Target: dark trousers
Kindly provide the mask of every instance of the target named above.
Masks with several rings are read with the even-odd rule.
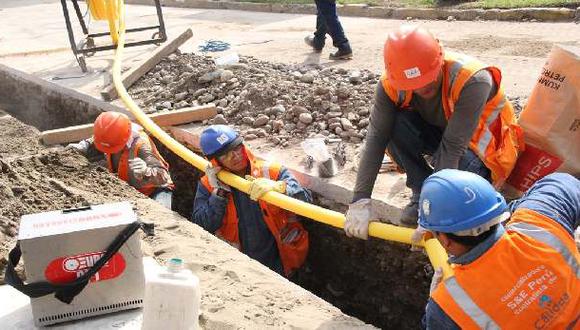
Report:
[[[402,110],[397,112],[392,133],[390,142],[387,148],[394,161],[405,170],[407,177],[406,185],[413,190],[414,194],[418,195],[425,179],[433,173],[433,168],[425,161],[424,155],[433,155],[439,147],[443,133],[441,129],[424,121],[418,113],[410,111]],[[467,149],[465,153],[461,158],[458,165],[458,169],[468,171],[479,175],[490,181],[491,175],[490,171],[473,151]]]
[[[331,37],[333,41],[333,45],[339,49],[350,48],[348,40],[345,35],[344,31],[338,18],[336,7],[336,1],[332,0],[315,0],[317,11],[317,19],[314,43],[317,48],[322,48],[325,43],[326,34],[328,33]]]

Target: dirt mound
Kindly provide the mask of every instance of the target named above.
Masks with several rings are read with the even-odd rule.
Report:
[[[25,125],[17,120],[0,112],[0,158],[6,158],[4,159],[15,157],[19,155],[32,154],[44,148],[40,144],[38,137],[38,131],[33,127]]]
[[[258,60],[252,57],[242,57],[240,63],[217,69],[212,58],[190,54],[172,54],[141,78],[129,91],[131,95],[146,112],[166,111],[213,102],[217,105],[218,115],[210,123],[227,124],[237,127],[248,140],[266,136],[276,145],[286,146],[293,137],[302,138],[318,135],[358,144],[364,140],[369,122],[369,112],[373,104],[375,87],[380,76],[367,70],[347,70],[343,68],[323,68],[319,66],[277,64]],[[523,107],[523,100],[516,98],[513,102],[517,112]]]
[[[3,273],[6,262],[7,253],[15,243],[20,217],[25,214],[76,207],[92,204],[142,198],[145,197],[113,176],[103,167],[91,164],[85,157],[74,152],[60,149],[46,149],[38,143],[38,131],[23,124],[12,118],[0,118],[3,129],[0,132],[0,188],[0,266],[0,273]]]
[[[315,66],[273,64],[250,57],[243,57],[239,63],[223,69],[216,68],[211,58],[189,54],[177,55],[173,54],[160,63],[131,88],[130,93],[149,112],[168,109],[175,109],[212,102],[217,105],[219,114],[213,121],[214,123],[231,124],[241,129],[248,140],[258,137],[271,136],[273,142],[284,144],[291,136],[306,137],[319,134],[333,138],[341,138],[348,141],[359,142],[365,137],[368,120],[369,108],[373,98],[374,89],[379,76],[367,70],[355,71],[348,71],[342,68],[323,68]]]

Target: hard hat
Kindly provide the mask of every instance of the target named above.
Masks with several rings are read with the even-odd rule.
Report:
[[[444,169],[429,176],[423,184],[419,201],[419,225],[427,230],[454,234],[464,236],[476,236],[508,217],[506,202],[502,195],[498,193],[488,181],[476,174],[469,172],[452,169]]]
[[[225,125],[212,125],[205,129],[201,134],[200,141],[201,148],[204,155],[209,158],[215,158],[238,146],[243,142],[243,138],[231,128]]]
[[[443,50],[438,40],[429,32],[425,29],[417,26],[409,25],[402,25],[398,30],[389,34],[384,46],[384,59],[387,76],[389,82],[395,89],[402,90],[412,90],[420,88],[436,80],[440,72],[443,65]]]
[[[131,135],[131,122],[127,116],[121,113],[115,112],[104,112],[99,115],[95,121],[94,126],[94,143],[96,148],[103,153],[112,154],[119,152],[124,148]]]

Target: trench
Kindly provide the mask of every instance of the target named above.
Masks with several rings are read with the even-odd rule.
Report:
[[[423,253],[410,251],[408,245],[388,242],[378,239],[361,240],[347,238],[343,231],[312,220],[303,220],[304,224],[309,233],[310,241],[309,255],[305,264],[290,280],[337,307],[343,312],[383,329],[415,329],[420,327],[420,322],[424,312],[432,269],[427,258]],[[172,153],[157,141],[158,148],[171,167],[171,175],[176,185],[173,202],[173,210],[190,219],[198,179],[203,173]],[[315,194],[315,204],[340,212],[345,212],[347,207]]]
[[[305,264],[290,280],[337,307],[343,312],[384,329],[405,329],[418,328],[424,311],[432,269],[426,256],[419,252],[410,252],[408,245],[388,242],[376,239],[362,240],[347,238],[342,231],[314,221],[305,220],[304,224],[310,235],[310,252]],[[51,90],[30,94],[33,102],[28,104],[24,98],[25,92],[12,94],[0,93],[1,107],[7,112],[24,123],[42,130],[64,127],[92,122],[98,113],[104,110],[115,110],[112,106],[65,89],[54,90],[54,86],[33,80],[32,85],[41,90]],[[173,203],[173,210],[189,219],[197,185],[201,172],[171,152],[156,141],[158,148],[171,167],[171,175],[176,186]],[[316,195],[314,203],[343,213],[347,207]],[[28,78],[7,74],[0,70],[0,81],[8,81],[10,85],[19,84]],[[18,109],[17,105],[26,105],[24,110]],[[76,109],[73,111],[62,111],[62,109]]]

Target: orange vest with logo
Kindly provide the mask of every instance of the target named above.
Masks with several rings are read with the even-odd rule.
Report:
[[[506,226],[506,233],[486,252],[472,263],[465,265],[454,265],[454,275],[438,285],[431,297],[462,329],[501,329],[576,329],[580,324],[580,255],[573,239],[561,225],[541,214],[527,209],[517,209]]]
[[[276,241],[284,271],[287,276],[297,269],[301,267],[305,260],[308,253],[309,245],[308,233],[298,221],[293,214],[285,210],[260,200],[258,202],[262,211],[263,218],[266,224]],[[230,194],[224,217],[222,226],[217,230],[215,234],[222,239],[241,250],[238,229],[238,218],[232,193]],[[281,164],[271,163],[255,158],[246,147],[246,153],[249,159],[251,168],[251,173],[253,177],[264,177],[273,180],[277,180],[281,168]],[[201,182],[210,193],[215,189],[209,183],[207,176],[203,176]]]
[[[160,161],[164,169],[168,171],[169,169],[169,165],[159,153],[154,143],[142,129],[139,133],[139,137],[135,138],[130,148],[124,148],[121,152],[120,158],[118,164],[117,173],[119,178],[135,187],[139,191],[145,195],[149,196],[159,187],[153,184],[140,182],[135,178],[131,179],[129,175],[129,171],[128,160],[137,157],[140,149],[144,143],[148,143],[154,156]],[[112,158],[112,154],[105,154],[107,161],[109,171],[114,173]],[[168,188],[172,189],[173,186],[172,182],[168,182],[169,184]]]
[[[487,66],[468,56],[446,51],[443,69],[442,96],[442,104],[447,121],[451,117],[454,111],[454,107],[460,96],[465,83],[476,73],[481,70],[489,71],[497,87],[497,93],[486,104],[481,114],[478,125],[472,136],[469,147],[483,162],[491,172],[493,182],[496,187],[500,187],[510,174],[514,167],[520,152],[523,151],[524,146],[522,129],[518,124],[511,104],[507,99],[501,86],[501,73],[498,68]],[[408,108],[412,98],[412,91],[398,91],[388,81],[384,73],[381,79],[384,90],[391,100],[400,108]]]

